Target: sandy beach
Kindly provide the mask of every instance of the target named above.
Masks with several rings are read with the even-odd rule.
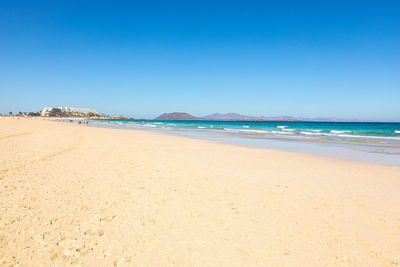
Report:
[[[400,264],[400,168],[340,160],[300,153],[242,147],[151,132],[97,128],[68,123],[31,119],[0,118],[0,264],[6,266],[66,266],[71,264],[86,266],[396,266]]]

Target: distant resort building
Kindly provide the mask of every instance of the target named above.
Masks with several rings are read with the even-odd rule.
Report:
[[[63,107],[45,107],[41,112],[41,116],[45,116],[45,117],[62,115],[81,116],[90,116],[88,115],[94,116],[98,116],[100,115],[96,110],[88,108],[83,108]]]

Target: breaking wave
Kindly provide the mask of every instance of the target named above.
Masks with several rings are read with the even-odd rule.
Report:
[[[331,130],[330,133],[338,134],[351,132],[353,131],[343,130],[342,131],[336,130]]]

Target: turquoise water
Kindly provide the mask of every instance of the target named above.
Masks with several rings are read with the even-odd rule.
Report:
[[[260,121],[135,121],[113,120],[99,120],[89,122],[94,126],[115,128],[148,130],[205,139],[217,140],[223,142],[248,145],[259,147],[273,148],[304,152],[326,151],[321,154],[346,154],[347,150],[362,152],[357,154],[355,160],[362,160],[367,157],[365,153],[374,154],[373,158],[382,158],[377,162],[392,165],[400,165],[400,123],[343,122],[304,122]]]

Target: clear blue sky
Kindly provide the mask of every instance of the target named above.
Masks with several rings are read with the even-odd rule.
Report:
[[[215,112],[236,112],[251,115],[287,115],[307,117],[330,117],[400,121],[400,1],[191,1],[33,1],[1,0],[0,5],[0,113],[23,111],[38,111],[45,106],[91,107],[106,114],[152,118],[164,112],[183,111],[199,116]]]

